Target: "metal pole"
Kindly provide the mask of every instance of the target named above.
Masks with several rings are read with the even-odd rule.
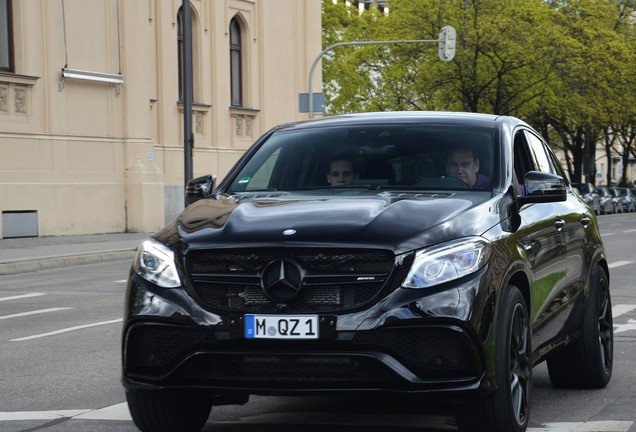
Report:
[[[190,9],[190,0],[183,0],[182,4],[183,28],[183,61],[182,68],[183,74],[182,78],[183,98],[184,143],[184,187],[193,178],[193,170],[192,151],[194,143],[194,139],[192,131],[192,101],[193,97],[192,82],[192,45]]]
[[[440,42],[438,38],[433,40],[400,40],[378,41],[365,41],[343,42],[331,45],[326,48],[316,57],[311,66],[309,74],[308,87],[308,116],[310,119],[314,117],[313,102],[313,91],[312,84],[315,67],[322,57],[329,51],[341,46],[364,45],[396,44],[399,43],[425,43]]]

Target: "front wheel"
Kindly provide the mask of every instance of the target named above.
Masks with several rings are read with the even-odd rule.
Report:
[[[598,266],[592,276],[589,296],[581,325],[581,335],[577,340],[561,349],[548,358],[547,362],[548,370],[551,381],[555,387],[574,388],[589,388],[594,389],[606,387],[611,378],[613,366],[613,322],[611,301],[608,278],[603,268]]]
[[[462,432],[522,432],[526,430],[529,419],[530,394],[532,385],[531,333],[530,318],[525,299],[517,287],[509,286],[503,296],[496,326],[497,330],[495,356],[496,389],[491,395],[478,400],[473,400],[459,407],[456,412],[457,425]]]
[[[160,394],[139,392],[127,390],[126,394],[129,410],[136,426],[143,432],[198,432],[205,424],[210,414],[212,405],[211,401],[200,399],[177,399],[164,397]]]

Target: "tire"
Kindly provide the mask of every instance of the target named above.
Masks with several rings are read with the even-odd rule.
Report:
[[[605,387],[611,379],[613,364],[613,322],[608,278],[604,270],[600,266],[595,269],[590,288],[590,294],[581,326],[581,337],[572,343],[562,348],[547,360],[548,371],[553,386],[561,388],[577,388],[596,389]]]
[[[456,414],[457,424],[461,432],[522,432],[526,430],[529,419],[530,395],[532,387],[532,361],[530,317],[525,299],[517,287],[509,286],[503,296],[497,322],[497,339],[495,353],[496,390],[486,397],[471,401],[457,407]]]
[[[210,414],[212,405],[211,401],[199,399],[176,399],[163,397],[159,394],[138,392],[127,390],[126,395],[129,409],[135,425],[143,432],[198,432],[205,424]]]

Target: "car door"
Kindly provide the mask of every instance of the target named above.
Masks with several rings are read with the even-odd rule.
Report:
[[[557,322],[561,311],[559,306],[561,293],[565,291],[567,286],[566,257],[562,231],[565,223],[562,217],[563,209],[556,203],[536,203],[524,205],[520,209],[521,223],[518,240],[528,265],[531,287],[531,313],[533,321],[533,344],[536,349],[556,336],[560,329],[553,324]],[[524,193],[524,184],[525,174],[530,171],[538,171],[551,172],[545,152],[537,154],[535,135],[522,128],[516,131],[514,139],[514,170],[520,185],[520,194]]]
[[[588,268],[586,259],[592,251],[587,249],[591,235],[593,212],[575,192],[571,187],[565,202],[556,204],[561,210],[561,215],[565,223],[562,232],[562,239],[565,245],[567,281],[570,301],[582,291]],[[550,168],[554,173],[566,179],[566,175],[559,162],[545,142],[541,144],[547,156]]]
[[[574,190],[571,186],[567,195],[566,201],[553,203],[554,214],[550,218],[558,234],[559,251],[562,255],[557,265],[551,269],[549,279],[545,279],[547,286],[539,286],[547,291],[550,285],[550,292],[543,300],[542,307],[537,311],[537,323],[544,327],[541,336],[544,340],[539,342],[546,342],[557,336],[562,329],[574,305],[576,299],[582,292],[587,271],[586,260],[586,247],[588,243],[588,237],[587,228],[591,229],[593,215],[591,210]],[[530,131],[525,131],[526,139],[532,155],[533,161],[539,171],[555,174],[565,178],[565,174],[558,161],[544,140]]]

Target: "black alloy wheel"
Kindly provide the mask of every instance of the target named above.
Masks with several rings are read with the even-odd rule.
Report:
[[[136,426],[143,432],[197,432],[205,425],[211,412],[212,402],[204,399],[176,399],[164,397],[158,392],[151,392],[147,393],[127,390],[126,393],[129,410]]]
[[[547,362],[550,379],[555,387],[596,389],[605,387],[610,380],[613,368],[613,321],[609,280],[603,267],[597,266],[591,279],[590,292],[581,326],[582,334],[577,340],[563,348],[548,358]]]
[[[527,423],[529,403],[528,399],[529,395],[529,378],[531,374],[531,368],[529,346],[529,321],[528,312],[523,304],[517,302],[513,311],[512,326],[510,336],[510,387],[512,407],[517,423],[521,425]]]
[[[487,397],[471,401],[457,408],[456,417],[460,431],[467,432],[522,432],[526,430],[529,419],[530,396],[532,385],[532,362],[530,317],[525,299],[517,287],[509,286],[503,296],[497,323],[497,345],[495,354],[496,382],[497,388]]]

